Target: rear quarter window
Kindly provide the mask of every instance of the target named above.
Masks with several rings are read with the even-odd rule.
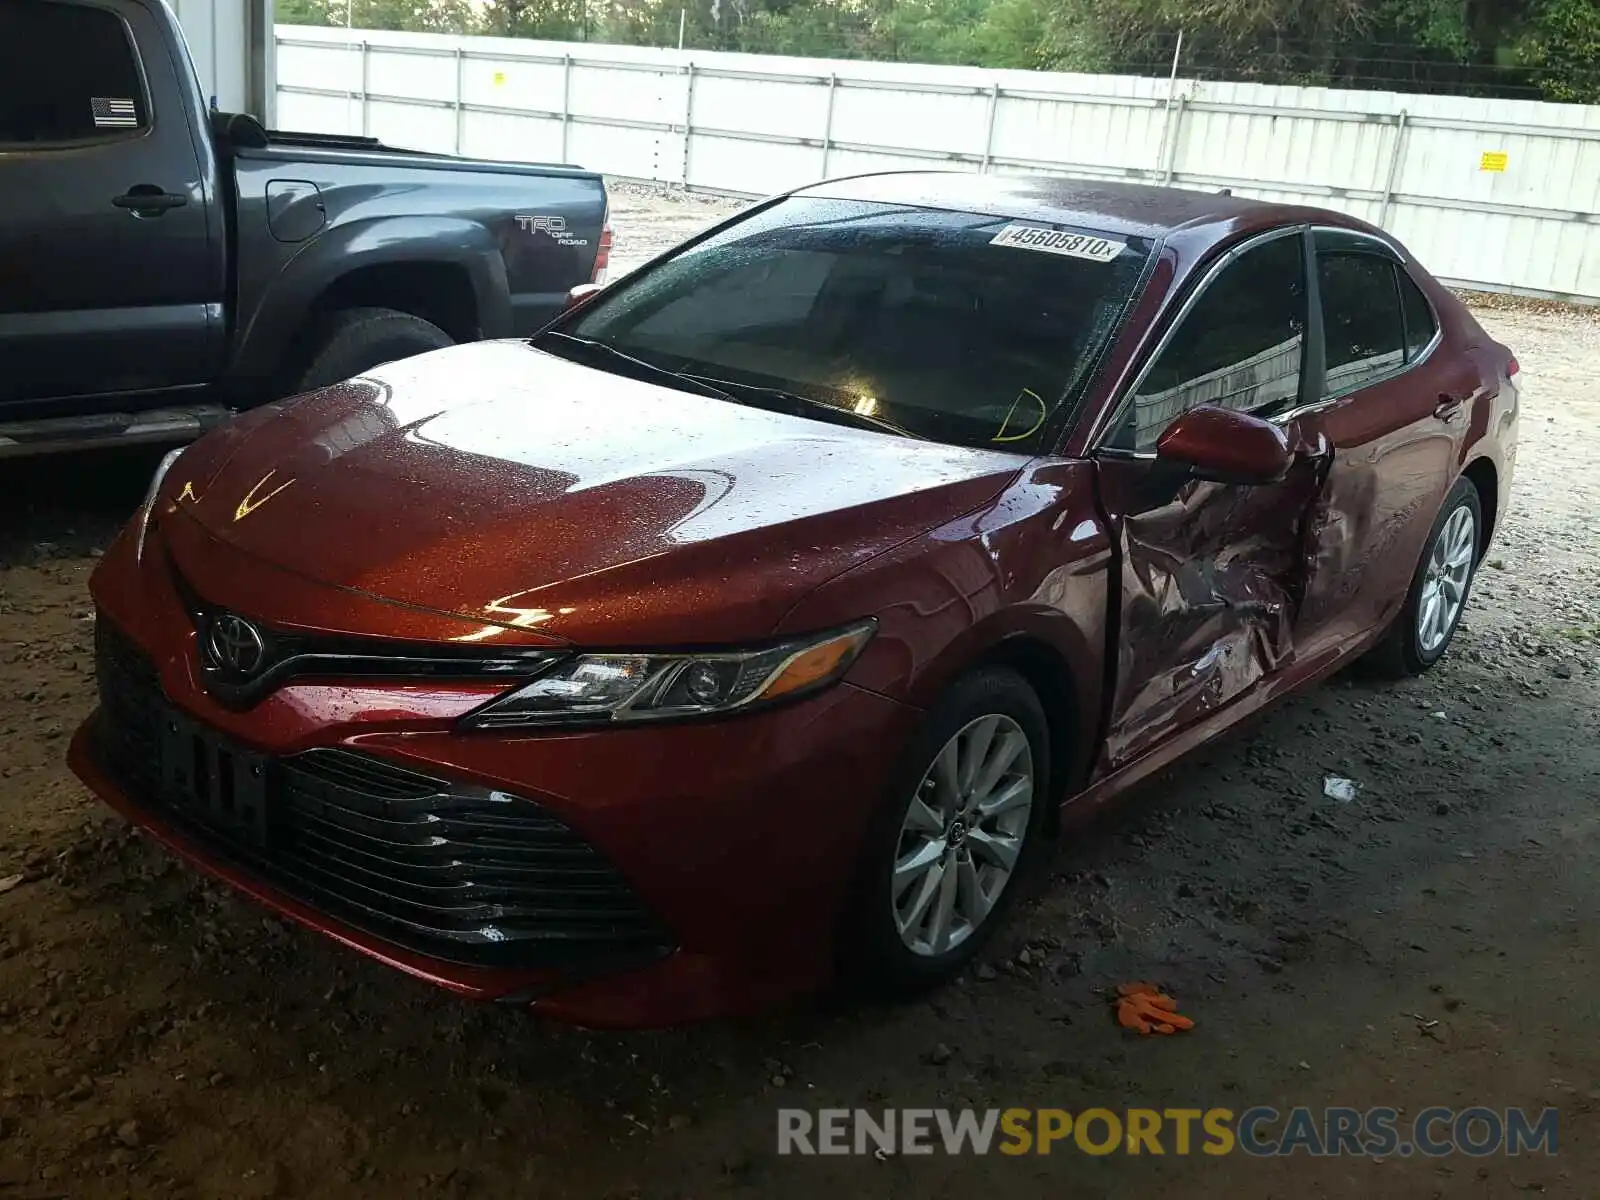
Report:
[[[1396,272],[1400,288],[1405,334],[1406,361],[1411,362],[1419,358],[1431,342],[1437,331],[1437,325],[1432,308],[1420,288],[1405,270],[1401,269]]]

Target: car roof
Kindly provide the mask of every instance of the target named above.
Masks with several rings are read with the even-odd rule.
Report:
[[[1215,192],[1041,175],[983,175],[960,171],[898,171],[835,179],[797,189],[790,194],[973,212],[1020,220],[1033,220],[1131,236],[1159,237],[1181,229],[1238,223],[1258,227],[1303,220],[1309,211]],[[1347,222],[1336,214],[1316,213],[1343,224]]]

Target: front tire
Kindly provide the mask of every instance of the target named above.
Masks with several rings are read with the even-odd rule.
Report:
[[[1390,678],[1403,678],[1422,674],[1443,657],[1462,618],[1483,547],[1484,531],[1481,503],[1476,488],[1468,479],[1457,479],[1434,523],[1403,606],[1387,634],[1369,656],[1374,667]]]
[[[906,756],[871,833],[845,935],[847,974],[865,990],[904,995],[945,981],[962,971],[994,932],[1015,895],[1018,878],[1034,856],[1051,796],[1048,726],[1037,694],[1021,676],[1006,668],[984,668],[959,680],[932,710]]]

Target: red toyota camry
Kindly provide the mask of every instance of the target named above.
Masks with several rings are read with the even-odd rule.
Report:
[[[1423,672],[1445,653],[1509,491],[1518,407],[1518,364],[1391,236],[1347,216],[1213,194],[1065,181],[901,172],[811,186],[755,206],[575,304],[538,337],[442,349],[244,416],[163,462],[143,507],[94,575],[100,707],[73,740],[72,765],[98,794],[162,842],[276,910],[391,965],[464,994],[512,1002],[590,1025],[654,1025],[731,1012],[848,978],[898,990],[947,979],[976,954],[1065,808],[1115,794],[1271,702],[1367,652],[1396,673]]]

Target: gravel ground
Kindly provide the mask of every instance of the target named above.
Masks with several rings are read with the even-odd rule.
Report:
[[[93,703],[85,581],[97,552],[139,498],[155,453],[5,465],[0,480],[0,1199],[95,1196],[813,1197],[823,1188],[864,1195],[1101,1197],[1157,1193],[1228,1198],[1594,1196],[1600,1175],[1595,925],[1600,706],[1600,318],[1551,306],[1484,301],[1482,320],[1519,355],[1529,382],[1515,498],[1449,659],[1426,679],[1396,686],[1342,677],[1275,710],[1063,843],[1042,886],[970,978],[914,1005],[840,1012],[808,1007],[758,1020],[646,1035],[594,1035],[452,1000],[266,917],[132,837],[73,781],[62,763],[66,736]],[[777,1106],[1285,1106],[1289,1104],[1557,1106],[1561,1149],[1555,1158],[1332,1160],[1054,1155],[1019,1159],[778,1159],[773,1152]],[[735,206],[616,188],[618,266],[634,263]],[[1105,989],[1131,977],[1163,981],[1199,1026],[1181,1039],[1127,1039],[1107,1019]],[[1359,782],[1353,803],[1323,798],[1328,772]]]

